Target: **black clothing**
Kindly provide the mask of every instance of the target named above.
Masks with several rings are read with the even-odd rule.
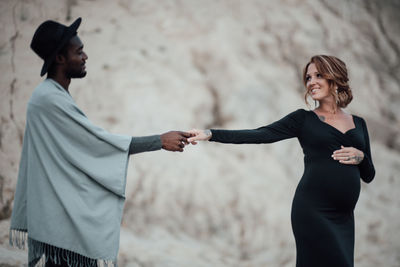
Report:
[[[68,267],[75,266],[73,263],[66,258],[63,258],[61,255],[57,260],[53,260],[50,256],[46,262],[44,267]],[[80,260],[80,261],[85,263],[84,267],[98,267],[97,260],[89,258],[86,257],[79,254],[75,254],[75,257]]]
[[[74,266],[73,263],[68,261],[68,259],[62,258],[61,257],[55,261],[51,258],[49,258],[44,266],[45,267],[67,267]],[[98,267],[97,260],[86,257],[79,254],[76,254],[76,258],[77,258],[82,261],[80,262],[85,262],[85,267]]]
[[[368,133],[365,121],[361,117],[353,116],[355,127],[343,133],[334,127],[320,120],[314,112],[300,109],[291,113],[280,120],[266,126],[251,130],[212,130],[212,137],[210,141],[225,143],[246,144],[272,143],[280,140],[297,137],[303,150],[305,167],[303,175],[297,187],[293,201],[291,217],[293,230],[296,242],[297,256],[296,267],[352,267],[354,263],[354,219],[353,212],[360,193],[360,178],[369,183],[374,178],[375,172],[371,157]],[[348,165],[340,163],[331,157],[334,151],[340,149],[342,144],[345,147],[354,147],[364,152],[364,160],[358,165]]]
[[[132,138],[129,149],[129,154],[135,154],[150,151],[160,150],[162,147],[161,139],[160,135],[153,135],[153,136],[133,137]]]

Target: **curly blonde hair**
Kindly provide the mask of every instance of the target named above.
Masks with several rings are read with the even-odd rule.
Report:
[[[352,92],[348,83],[348,74],[346,66],[344,62],[338,58],[333,56],[321,55],[314,55],[306,65],[303,71],[303,82],[306,87],[306,82],[307,70],[310,64],[313,63],[315,64],[316,68],[323,78],[327,80],[329,85],[331,94],[335,99],[338,107],[344,108],[352,101],[353,97]],[[311,92],[307,89],[305,95],[305,101],[307,105],[309,105],[307,99]]]

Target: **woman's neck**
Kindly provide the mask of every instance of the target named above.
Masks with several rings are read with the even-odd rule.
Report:
[[[325,101],[320,101],[317,110],[318,110],[323,113],[335,114],[339,113],[343,112],[342,111],[337,105],[335,101],[329,101],[323,100]]]

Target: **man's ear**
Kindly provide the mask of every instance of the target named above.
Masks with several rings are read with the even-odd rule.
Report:
[[[66,58],[65,56],[61,54],[57,54],[54,61],[56,64],[61,64],[65,63],[66,59]]]

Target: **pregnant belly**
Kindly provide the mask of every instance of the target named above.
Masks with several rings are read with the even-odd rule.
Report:
[[[325,209],[343,210],[344,211],[353,210],[357,202],[360,191],[360,175],[358,167],[355,165],[348,165],[342,164],[330,159],[325,161],[320,161],[313,163],[306,163],[304,173],[297,189],[296,194],[304,194],[303,196],[312,201],[318,208]]]

